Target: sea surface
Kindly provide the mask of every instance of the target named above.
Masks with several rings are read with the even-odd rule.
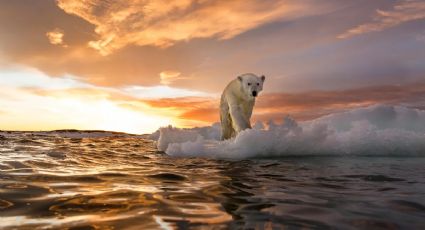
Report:
[[[218,229],[425,229],[425,157],[339,156],[310,156],[267,158],[253,158],[241,160],[212,159],[195,157],[172,157],[156,149],[154,141],[131,135],[117,135],[89,137],[46,133],[15,132],[0,134],[0,229]]]

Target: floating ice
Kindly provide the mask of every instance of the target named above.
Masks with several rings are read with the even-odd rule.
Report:
[[[289,117],[285,118],[283,124],[269,123],[266,129],[262,123],[254,125],[254,128],[243,131],[236,137],[230,140],[218,141],[220,129],[218,124],[209,127],[190,129],[181,129],[170,127],[166,127],[159,130],[160,135],[157,144],[159,149],[173,156],[209,157],[218,158],[237,158],[294,156],[311,155],[362,155],[385,156],[425,156],[425,111],[398,106],[377,105],[369,107],[356,109],[346,112],[328,115],[314,120],[298,123]]]

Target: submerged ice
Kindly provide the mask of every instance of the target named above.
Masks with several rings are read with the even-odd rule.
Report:
[[[317,119],[298,123],[290,117],[286,117],[282,124],[269,123],[265,125],[261,123],[257,123],[254,128],[245,130],[231,140],[219,141],[220,131],[219,123],[208,127],[189,129],[180,129],[172,127],[164,127],[159,130],[159,138],[157,142],[158,149],[172,156],[192,156],[220,158],[237,158],[293,156],[308,155],[366,155],[389,156],[425,156],[425,111],[400,106],[377,105],[369,107],[360,108],[345,112],[328,115]]]

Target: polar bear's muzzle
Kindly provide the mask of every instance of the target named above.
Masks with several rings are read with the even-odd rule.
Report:
[[[258,95],[257,92],[258,91],[253,91],[252,94],[253,97],[256,97]]]

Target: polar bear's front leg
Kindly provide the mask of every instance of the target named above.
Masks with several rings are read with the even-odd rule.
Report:
[[[248,119],[244,116],[242,108],[239,107],[239,105],[231,104],[230,107],[230,115],[233,123],[233,127],[237,133],[241,132],[243,130],[251,127]]]
[[[230,115],[229,108],[227,104],[220,106],[220,112],[221,130],[221,140],[223,140],[230,139],[232,136],[234,132],[232,125],[232,121]]]

